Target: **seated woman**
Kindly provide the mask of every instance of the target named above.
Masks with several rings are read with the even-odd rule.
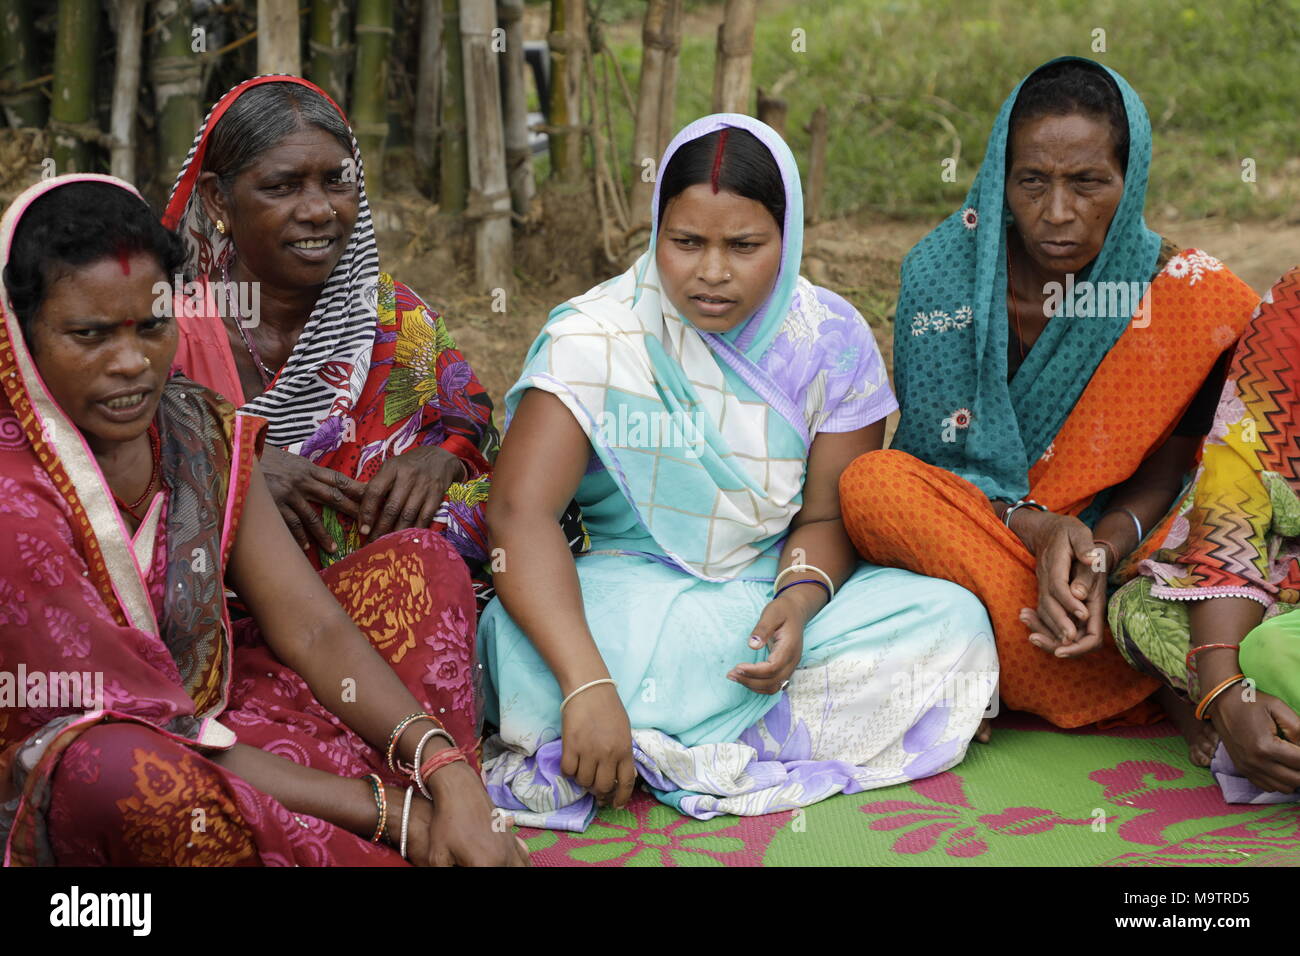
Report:
[[[852,305],[800,277],[803,211],[797,167],[788,147],[771,128],[745,116],[723,114],[700,119],[676,135],[659,166],[650,249],[626,273],[557,308],[530,351],[522,377],[506,398],[513,419],[501,451],[487,512],[492,541],[506,556],[478,634],[488,682],[488,715],[501,731],[485,745],[486,777],[495,802],[529,825],[580,830],[591,820],[595,800],[622,807],[640,774],[659,798],[693,816],[766,813],[941,772],[961,761],[994,691],[996,664],[987,616],[971,594],[953,585],[893,569],[861,567],[841,524],[836,484],[847,462],[882,443],[884,419],[896,406],[872,332]],[[572,560],[554,520],[576,491],[594,552]]]
[[[482,506],[487,494],[489,462],[498,444],[491,402],[438,316],[408,288],[380,271],[360,152],[341,112],[322,90],[295,76],[263,76],[241,83],[216,102],[200,129],[168,203],[164,225],[179,230],[186,245],[185,273],[208,287],[197,314],[182,314],[178,369],[269,423],[262,462],[273,498],[292,533],[319,568],[390,531],[444,523],[443,532],[474,569],[487,558]],[[230,302],[215,295],[232,284],[240,289]]]
[[[16,199],[0,223],[0,257],[4,278],[0,362],[0,835],[6,865],[375,865],[526,862],[521,844],[500,824],[476,771],[472,590],[464,563],[440,535],[424,530],[400,532],[316,575],[279,519],[256,458],[265,424],[183,377],[168,378],[177,340],[171,295],[159,296],[184,253],[130,185],[105,176],[73,175],[42,182]],[[252,614],[232,628],[222,584],[230,586]]]
[[[1110,602],[1109,619],[1121,654],[1136,668],[1159,679],[1184,701],[1195,702],[1205,733],[1193,739],[1192,761],[1212,768],[1229,802],[1268,802],[1295,798],[1300,785],[1300,614],[1300,487],[1295,446],[1300,418],[1300,382],[1292,356],[1300,345],[1300,270],[1297,266],[1268,292],[1238,345],[1194,483],[1175,510],[1176,519],[1156,534],[1119,574],[1133,577]]]
[[[895,371],[902,416],[890,450],[865,456],[847,467],[840,488],[847,531],[866,560],[949,579],[980,595],[993,621],[1000,661],[1000,694],[1007,707],[1040,715],[1059,727],[1076,727],[1122,716],[1126,723],[1158,719],[1154,680],[1130,670],[1115,650],[1105,626],[1105,573],[1149,535],[1177,497],[1211,415],[1225,354],[1246,324],[1257,297],[1219,261],[1198,250],[1177,250],[1144,224],[1143,207],[1151,149],[1151,129],[1143,104],[1121,76],[1090,61],[1064,57],[1034,71],[1004,102],[965,206],[924,238],[904,260],[895,329]]]

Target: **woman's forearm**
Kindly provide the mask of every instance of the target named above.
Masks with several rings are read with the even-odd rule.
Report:
[[[378,810],[371,785],[366,780],[341,777],[334,774],[299,765],[289,760],[248,745],[236,744],[232,749],[208,756],[213,762],[246,781],[256,789],[274,798],[289,810],[319,818],[366,838],[372,837],[378,822]],[[397,807],[397,826],[390,824],[389,833],[397,833],[400,826],[400,812],[404,791],[386,786],[390,822],[394,820],[393,811]]]
[[[493,581],[498,597],[514,622],[527,635],[556,678],[564,695],[589,681],[609,676],[586,621],[577,569],[562,529],[552,514],[541,510],[535,513],[513,512],[508,515],[494,515],[492,542],[504,561],[502,569],[494,573]]]
[[[388,664],[339,607],[326,628],[291,643],[283,649],[271,644],[287,665],[304,679],[319,702],[375,748],[383,753],[391,732],[402,718],[425,709]],[[417,722],[403,732],[398,742],[397,752],[407,764],[413,760],[417,742],[431,726],[426,722]],[[442,736],[430,738],[423,752],[430,756],[449,745]]]
[[[1264,607],[1253,599],[1237,597],[1218,597],[1189,602],[1190,640],[1191,648],[1209,644],[1238,644],[1263,619]],[[1198,653],[1195,660],[1201,692],[1204,693],[1240,672],[1238,653],[1231,649],[1214,649]]]

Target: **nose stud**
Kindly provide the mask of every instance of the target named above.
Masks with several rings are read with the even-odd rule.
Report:
[[[338,213],[336,209],[332,207],[331,208],[331,212],[332,216],[337,217]]]
[[[146,356],[145,361],[146,368],[151,368],[152,362],[150,358]]]

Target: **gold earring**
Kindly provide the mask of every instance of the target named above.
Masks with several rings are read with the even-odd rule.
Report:
[[[226,227],[222,219],[218,219],[215,224],[215,226],[218,232],[224,235],[226,231]]]

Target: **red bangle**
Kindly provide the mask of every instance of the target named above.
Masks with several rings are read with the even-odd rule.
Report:
[[[435,772],[455,762],[469,762],[463,752],[457,747],[448,747],[424,761],[420,767],[418,777],[420,781],[427,781],[427,778]]]
[[[1240,644],[1224,643],[1210,643],[1193,647],[1187,654],[1185,660],[1186,665],[1189,671],[1196,672],[1197,668],[1195,664],[1195,656],[1203,651],[1213,649],[1239,649]]]

